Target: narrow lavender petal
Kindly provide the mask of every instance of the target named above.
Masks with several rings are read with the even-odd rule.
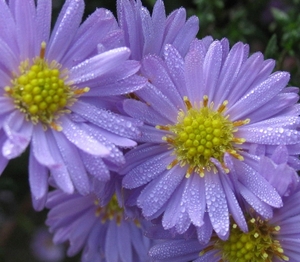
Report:
[[[142,121],[153,126],[156,126],[157,124],[162,125],[166,125],[170,122],[167,119],[160,115],[158,115],[156,111],[150,106],[140,101],[132,99],[126,99],[123,103],[123,107],[126,113],[127,113],[134,118]]]
[[[274,72],[269,78],[246,94],[234,105],[228,109],[227,113],[232,116],[232,121],[234,121],[245,118],[248,114],[252,112],[258,108],[262,105],[267,103],[270,100],[276,95],[286,86],[289,79],[289,74],[285,72]]]
[[[80,150],[80,154],[86,168],[89,174],[96,178],[100,181],[105,181],[109,180],[110,176],[110,175],[109,171],[101,158],[96,156],[84,153],[81,151]]]
[[[205,194],[205,190],[203,178],[199,178],[201,177],[195,173],[193,176],[189,178],[189,185],[188,189],[186,193],[189,200],[187,203],[187,209],[192,222],[195,226],[200,227],[203,225],[204,221],[203,221],[206,208]]]
[[[210,220],[214,230],[217,234],[222,240],[226,240],[225,238],[229,230],[229,219],[228,208],[226,199],[227,199],[222,185],[218,175],[211,173],[207,173],[204,178],[205,184],[205,189],[206,203]]]
[[[32,140],[32,152],[37,161],[42,165],[44,165],[48,167],[49,168],[57,168],[63,163],[56,162],[53,157],[50,151],[48,144],[48,138],[47,134],[43,128],[44,127],[40,124],[36,124],[33,129]]]
[[[211,224],[210,219],[208,215],[208,212],[205,212],[204,217],[204,226],[199,227],[195,228],[197,229],[197,235],[198,241],[202,244],[207,244],[209,241],[211,237],[213,229]]]
[[[145,86],[146,82],[146,79],[137,75],[134,75],[127,78],[116,81],[112,83],[108,83],[103,85],[99,85],[99,87],[95,87],[90,90],[86,95],[89,96],[110,96],[121,95],[131,93],[136,91],[140,89]]]
[[[8,114],[11,111],[15,109],[14,106],[14,104],[12,103],[10,98],[4,97],[0,97],[0,115],[4,114]]]
[[[140,142],[144,142],[161,143],[165,143],[162,138],[168,133],[165,131],[156,129],[155,127],[145,125],[141,127],[140,126],[141,136],[137,139],[139,143]]]
[[[68,68],[72,67],[74,64],[80,62],[84,59],[89,55],[96,51],[97,44],[101,42],[112,29],[112,28],[117,26],[116,21],[112,13],[108,9],[100,8],[95,10],[84,22],[78,29],[71,45],[67,52],[61,61],[62,64]]]
[[[144,76],[148,78],[153,85],[160,91],[171,101],[175,108],[184,108],[183,100],[178,91],[175,87],[169,75],[165,64],[160,57],[151,55],[144,57],[142,62],[142,66],[141,71]],[[176,55],[171,53],[177,52],[172,46],[168,45],[165,50],[166,57],[170,56],[174,57]],[[176,62],[170,58],[169,63],[178,63],[177,67],[181,67],[183,70],[183,59],[179,57],[179,54],[177,54]]]
[[[138,187],[147,183],[154,179],[164,171],[165,171],[167,166],[169,165],[171,161],[171,157],[169,153],[170,152],[164,152],[166,153],[156,155],[143,162],[143,163],[134,168],[124,177],[123,182],[123,186],[130,189]]]
[[[222,67],[219,77],[217,85],[218,87],[215,91],[213,99],[216,104],[220,104],[224,101],[227,100],[228,95],[233,91],[231,90],[237,88],[234,86],[236,83],[240,69],[244,61],[243,60],[243,54],[244,48],[243,43],[239,42],[232,47]]]
[[[42,0],[38,0],[37,3],[35,24],[37,25],[36,30],[36,34],[37,38],[36,39],[37,47],[40,47],[40,44],[44,41],[47,43],[49,40],[50,33],[51,27],[51,23],[52,5],[52,1]]]
[[[159,178],[152,180],[141,193],[138,199],[138,206],[143,209],[143,214],[145,217],[149,217],[159,210],[168,200],[176,188],[182,180],[185,174],[186,173],[182,172],[180,167],[175,166],[170,170],[163,173]]]
[[[123,261],[133,261],[132,251],[131,242],[131,232],[128,226],[128,224],[129,222],[122,221],[118,228],[118,230],[117,239],[118,243],[116,243],[119,251],[120,257],[121,257]]]
[[[79,154],[76,147],[72,144],[67,141],[63,134],[57,132],[53,132],[55,139],[56,139],[58,148],[65,163],[71,179],[75,187],[78,191],[80,194],[84,195],[88,194],[90,190],[89,187],[89,181],[86,172]]]
[[[7,44],[11,47],[11,49],[15,51],[15,52],[19,52],[18,46],[16,40],[17,31],[16,28],[15,20],[12,14],[10,9],[7,4],[6,1],[0,1],[0,10],[2,10],[0,13],[0,29],[1,27],[0,33],[0,37],[1,39],[5,39]]]
[[[61,11],[55,25],[49,42],[49,46],[46,53],[46,56],[49,61],[55,60],[60,61],[67,52],[69,45],[73,39],[80,24],[82,17],[84,9],[84,0],[69,0],[65,2],[64,6]]]
[[[125,47],[119,47],[121,48],[116,48],[97,55],[92,57],[73,67],[69,70],[70,76],[70,83],[75,84],[80,84],[96,78],[108,72],[113,69],[116,65],[121,63],[125,61],[129,57],[130,53],[129,49]]]
[[[108,149],[100,143],[97,140],[93,134],[85,132],[85,130],[81,127],[87,124],[83,123],[77,123],[73,122],[66,116],[62,116],[60,119],[62,123],[62,127],[63,129],[62,131],[69,141],[73,143],[75,145],[80,149],[87,153],[103,157],[108,155],[110,153]]]
[[[29,163],[29,182],[32,195],[34,199],[38,200],[44,197],[46,194],[48,190],[48,169],[37,162],[31,150],[30,152]],[[43,209],[44,205],[40,205],[42,206],[35,206],[39,209],[36,210],[40,210]]]
[[[25,60],[29,57],[33,57],[34,54],[32,46],[35,44],[36,37],[35,19],[35,4],[33,0],[24,1],[22,0],[16,0],[14,13],[15,17],[17,34],[17,39],[18,45],[20,52],[20,56],[21,60]]]
[[[112,220],[109,224],[106,236],[105,243],[105,248],[106,260],[109,261],[114,262],[118,262],[119,260],[119,255],[118,257],[119,252],[116,252],[116,248],[115,241],[117,238],[117,226],[115,222],[113,221]]]
[[[275,60],[272,59],[268,59],[264,61],[263,62],[261,66],[262,69],[261,70],[253,82],[251,86],[254,87],[261,84],[264,81],[270,76],[273,71],[275,67]],[[251,89],[250,87],[249,89]]]
[[[205,59],[203,65],[203,70],[204,88],[203,92],[205,96],[206,94],[210,100],[210,101],[214,94],[218,79],[221,67],[222,55],[222,49],[220,42],[216,41],[214,41],[210,46],[206,54]]]
[[[131,121],[124,117],[105,110],[100,110],[89,104],[84,103],[78,100],[70,109],[92,123],[93,123],[111,132],[124,137],[131,138],[135,138],[139,133],[139,132],[136,126],[136,122]]]
[[[18,66],[19,66],[19,62],[16,55],[17,55],[11,48],[6,41],[3,41],[0,37],[0,62],[2,67],[2,64],[5,69],[5,73],[7,73],[11,74],[12,71],[13,73]],[[8,84],[12,84],[9,82],[7,82],[3,79],[1,79],[1,83],[5,83],[4,86]]]
[[[173,44],[177,49],[179,53],[183,56],[185,56],[189,49],[191,41],[195,38],[199,30],[199,21],[198,17],[194,16],[193,16],[188,19],[184,25],[178,33],[173,43]]]
[[[238,189],[240,193],[249,205],[259,214],[264,218],[266,219],[270,219],[273,215],[273,211],[271,206],[263,202],[257,197],[249,190],[243,185],[240,183],[238,183]]]

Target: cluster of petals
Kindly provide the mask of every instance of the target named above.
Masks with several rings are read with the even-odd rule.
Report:
[[[287,72],[272,72],[275,64],[273,60],[265,60],[260,52],[249,55],[249,46],[239,42],[230,49],[228,39],[214,40],[210,36],[200,40],[193,41],[186,56],[182,57],[176,48],[170,44],[165,45],[163,58],[156,55],[149,55],[143,58],[140,73],[149,80],[145,88],[135,92],[138,99],[129,99],[124,102],[124,111],[134,118],[142,120],[145,124],[141,128],[140,144],[126,154],[126,166],[120,171],[124,175],[123,186],[130,189],[139,187],[140,193],[135,204],[142,209],[142,214],[148,219],[160,218],[164,229],[172,229],[181,235],[192,225],[197,228],[198,238],[201,243],[209,241],[213,229],[221,239],[227,239],[229,232],[229,219],[230,213],[243,232],[247,229],[241,205],[241,199],[249,204],[262,217],[268,219],[273,216],[273,208],[282,207],[282,194],[288,194],[289,189],[294,188],[294,183],[298,183],[297,173],[292,168],[299,169],[299,161],[297,157],[299,150],[299,113],[297,88],[286,87],[290,77]],[[231,122],[250,119],[250,123],[239,126],[236,136],[246,140],[236,147],[243,160],[238,159],[225,151],[223,162],[211,158],[218,172],[206,171],[203,178],[194,171],[188,179],[186,175],[189,166],[177,164],[170,169],[166,167],[176,159],[176,155],[164,139],[171,131],[156,128],[159,126],[176,125],[179,111],[187,112],[183,97],[188,97],[192,105],[200,103],[204,96],[208,96],[208,103],[213,102],[215,111],[226,100],[226,114]],[[280,150],[285,157],[282,161],[282,170],[288,184],[282,187],[280,183],[274,183],[276,173],[263,175],[259,172],[269,164],[262,156],[269,158],[275,169],[280,161],[270,159],[278,145],[285,146]],[[222,163],[228,168],[229,172],[225,172]]]

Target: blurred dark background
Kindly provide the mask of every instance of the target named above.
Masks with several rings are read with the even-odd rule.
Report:
[[[187,9],[188,16],[197,15],[200,20],[200,27],[199,38],[209,35],[219,39],[226,37],[230,40],[231,44],[240,41],[250,44],[251,53],[258,51],[264,52],[266,58],[272,58],[278,61],[276,70],[285,70],[291,73],[290,86],[300,86],[300,0],[288,0],[284,1],[276,0],[229,0],[225,1],[217,0],[164,0],[168,15],[173,10],[182,6]],[[51,241],[51,237],[43,225],[48,211],[36,212],[32,209],[28,181],[27,166],[28,152],[25,152],[22,156],[11,161],[0,178],[0,262],[62,262],[80,261],[80,255],[71,258],[65,257],[65,246],[55,247]],[[86,0],[85,18],[98,7],[105,7],[115,13],[115,0]],[[64,1],[60,0],[53,0],[53,23],[57,16]],[[143,4],[151,10],[155,0],[142,0]]]

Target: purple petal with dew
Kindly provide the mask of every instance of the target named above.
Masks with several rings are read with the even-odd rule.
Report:
[[[229,210],[230,213],[239,227],[243,232],[245,232],[249,229],[248,228],[243,212],[235,195],[231,187],[230,186],[229,179],[225,174],[220,176],[221,184],[222,182],[223,187],[226,197]]]
[[[261,53],[257,52],[258,53],[255,53],[251,56],[242,64],[240,69],[238,75],[237,81],[235,87],[231,89],[231,92],[226,96],[226,100],[230,101],[229,102],[229,106],[237,102],[241,96],[243,96],[251,86],[253,82],[262,68],[263,59],[263,55]]]
[[[138,97],[142,99],[150,106],[159,114],[163,117],[169,120],[169,122],[176,123],[177,119],[178,112],[178,108],[171,102],[167,95],[166,95],[152,84],[148,83],[143,89],[137,91],[136,94]]]
[[[138,119],[144,122],[153,126],[156,126],[157,124],[162,125],[166,125],[170,122],[168,120],[156,112],[152,107],[147,104],[137,100],[131,99],[126,99],[123,103],[123,107],[124,111],[132,117],[136,119]]]
[[[165,230],[171,229],[172,228],[178,225],[180,218],[182,215],[181,209],[183,209],[183,213],[187,211],[184,210],[186,209],[185,205],[186,204],[182,202],[183,193],[185,188],[186,180],[182,180],[184,181],[177,187],[169,200],[167,205],[166,206],[162,219],[162,225]],[[184,225],[185,229],[181,232],[176,231],[180,234],[183,234],[188,228],[190,224],[190,220],[188,224],[189,225]]]
[[[7,1],[0,1],[0,11],[1,9],[0,16],[0,26],[1,24],[0,37],[1,39],[5,39],[8,46],[10,46],[12,50],[14,50],[19,56],[18,46],[16,42],[17,37],[17,32],[15,20],[11,11],[6,2]]]
[[[159,143],[164,143],[163,139],[162,138],[169,132],[167,132],[163,130],[159,130],[151,126],[143,125],[145,126],[140,127],[141,135],[137,140],[139,141],[137,142],[142,142]]]
[[[172,44],[178,51],[182,56],[185,56],[189,49],[191,41],[195,39],[197,34],[199,30],[199,21],[198,17],[194,16],[193,16],[188,19],[184,25],[180,30],[177,35]]]
[[[299,98],[298,94],[292,93],[280,93],[272,99],[266,104],[257,110],[251,113],[247,116],[250,119],[251,123],[258,123],[258,122],[275,116],[275,117],[279,114],[283,115],[284,114],[285,114],[284,110],[290,110],[292,109],[294,104],[296,104]]]
[[[150,249],[149,254],[149,255],[153,260],[158,261],[175,261],[173,262],[182,261],[191,261],[197,257],[198,257],[199,252],[201,249],[201,245],[195,240],[187,240],[184,239],[180,240],[176,240],[163,242],[155,245]]]
[[[125,261],[133,261],[132,251],[131,242],[131,234],[130,229],[128,225],[129,222],[125,221],[122,221],[120,225],[118,226],[117,243],[116,243],[118,248],[120,257]]]
[[[14,14],[16,23],[17,39],[18,45],[20,52],[20,58],[22,61],[26,59],[30,58],[37,54],[33,52],[36,48],[35,43],[36,38],[35,17],[36,15],[35,4],[33,0],[26,1],[20,0],[15,0],[15,7]]]
[[[59,62],[67,52],[69,46],[73,39],[80,24],[82,17],[84,9],[84,1],[80,0],[67,0],[64,5],[60,13],[53,30],[51,36],[49,43],[49,46],[46,52],[46,56],[49,61],[55,60]]]
[[[235,85],[242,65],[244,61],[243,57],[243,53],[244,49],[243,43],[239,42],[232,47],[222,67],[217,84],[218,88],[215,91],[213,99],[215,103],[220,104],[227,99],[228,95],[231,93],[232,89],[235,89]]]
[[[196,228],[197,232],[197,236],[198,240],[201,244],[207,244],[209,241],[211,237],[213,229],[211,224],[210,219],[207,212],[205,212],[204,217],[204,225]]]
[[[207,36],[198,41],[201,41],[205,47],[206,48],[206,52],[207,52],[211,45],[214,41],[214,40],[212,36]],[[224,45],[224,41],[223,40],[225,39],[222,39],[221,42],[222,49],[223,49]],[[226,50],[221,50],[224,52],[227,52],[228,54],[229,49],[227,50],[227,48],[226,49]],[[194,40],[197,41],[197,40],[198,39]],[[226,46],[225,44],[226,48],[227,46],[227,44]],[[226,55],[227,57],[227,54]]]
[[[106,260],[109,261],[119,261],[119,251],[117,247],[116,246],[116,240],[118,235],[117,232],[118,229],[115,221],[113,220],[109,222],[108,228],[105,241],[105,250]]]
[[[148,255],[147,255],[151,244],[151,240],[145,237],[143,232],[142,232],[141,228],[138,228],[135,223],[130,221],[129,223],[128,221],[128,225],[130,229],[130,230],[132,245],[135,251],[138,255],[140,257],[141,261],[145,261],[148,259]]]
[[[222,47],[222,60],[221,64],[223,65],[225,63],[225,59],[226,60],[230,50],[230,44],[227,38],[222,38],[220,42]]]
[[[172,102],[180,108],[184,108],[184,103],[182,97],[188,94],[187,93],[184,72],[184,60],[177,50],[171,45],[167,44],[164,48],[164,60],[167,67],[166,69],[170,78],[172,78],[167,82],[174,82],[171,84],[167,84],[163,85],[163,83],[166,80],[158,78],[153,84],[160,88],[160,90],[164,90],[167,95],[172,89],[173,93],[173,96],[176,95]],[[172,86],[175,85],[176,89]],[[161,87],[158,86],[159,83]],[[158,70],[159,72],[159,67]]]
[[[203,94],[208,96],[208,97],[211,102],[212,97],[214,96],[215,90],[218,80],[219,74],[221,69],[222,53],[222,49],[221,45],[219,41],[214,41],[210,46],[206,54],[205,59],[203,65],[203,73],[202,71],[204,82],[204,87]]]
[[[109,171],[104,163],[101,158],[93,155],[87,154],[81,151],[80,150],[80,154],[86,169],[89,174],[90,174],[98,180],[101,181],[106,181],[110,179],[110,175]]]
[[[90,210],[89,211],[83,214],[82,215],[73,225],[73,229],[70,233],[69,237],[70,241],[70,246],[67,252],[68,256],[73,256],[79,252],[82,248],[86,242],[89,235],[95,223],[99,221],[95,221],[95,217],[93,212],[94,211]]]
[[[142,64],[141,71],[144,76],[149,79],[149,80],[155,87],[157,89],[165,96],[169,99],[172,104],[176,109],[183,108],[184,106],[183,100],[179,93],[175,87],[169,75],[166,65],[160,57],[151,55],[148,55],[143,59]],[[179,68],[183,63],[182,58],[177,61]],[[169,49],[171,49],[176,52],[171,46],[167,46],[170,48],[164,52],[171,52]],[[173,54],[169,54],[174,58],[176,56]]]
[[[56,162],[52,155],[52,154],[49,148],[48,141],[48,137],[47,133],[49,133],[49,131],[45,131],[42,125],[38,124],[33,127],[32,142],[32,153],[36,159],[39,163],[39,164],[44,165],[51,169],[52,168],[59,168],[62,164],[63,163]]]
[[[252,143],[270,145],[286,145],[299,143],[300,136],[300,132],[295,130],[287,129],[286,129],[282,127],[274,127],[265,125],[264,127],[254,127],[250,126],[245,126],[239,129],[239,136],[245,138],[248,143]]]
[[[7,72],[14,72],[17,67],[18,69],[19,63],[19,61],[16,55],[17,55],[12,49],[12,47],[5,41],[0,38],[0,60],[1,70],[3,66],[3,74],[7,74]],[[5,87],[5,85],[9,85],[12,83],[11,82],[4,79],[12,77],[10,75],[3,79],[1,79],[1,83],[3,83]],[[11,99],[12,98],[5,97],[6,99],[11,101]],[[13,105],[13,103],[11,102],[10,103]]]
[[[92,57],[73,67],[69,70],[70,76],[69,83],[76,84],[81,84],[90,80],[92,80],[108,72],[113,69],[118,65],[125,61],[129,57],[130,53],[129,49],[125,47],[119,47],[121,48],[116,48],[97,55]],[[67,83],[68,85],[68,80]]]
[[[37,1],[36,15],[35,24],[39,26],[36,27],[36,39],[37,47],[40,48],[40,44],[44,41],[47,43],[49,39],[51,27],[51,21],[52,5],[52,1],[47,1],[43,0],[45,1]],[[38,50],[37,50],[35,51],[40,51]]]
[[[193,103],[196,101],[202,101],[204,93],[201,92],[204,90],[204,80],[203,75],[199,72],[203,72],[203,64],[205,55],[207,50],[205,48],[202,41],[198,40],[192,41],[191,47],[189,51],[185,57],[185,70],[184,70],[186,82],[186,88],[184,88],[181,94],[182,96],[187,95],[191,102]]]
[[[254,127],[255,128],[262,128],[267,129],[268,127],[275,128],[280,128],[295,129],[299,126],[300,122],[299,117],[295,115],[290,115],[284,116],[286,115],[282,115],[275,117],[271,118],[255,123],[251,124],[251,123],[245,126],[242,126],[238,129],[240,130],[241,129],[250,127],[250,128]]]
[[[32,195],[33,198],[37,200],[41,199],[47,194],[48,188],[48,169],[40,164],[38,162],[33,154],[32,150],[30,151],[29,164],[29,182]],[[43,209],[45,203],[42,204],[44,205],[36,206],[36,207],[38,211],[42,209]]]
[[[176,166],[169,170],[165,171],[161,176],[151,181],[145,188],[141,193],[137,201],[138,206],[142,209],[144,217],[149,217],[159,210],[170,198],[172,194],[181,182],[185,174],[180,167]]]
[[[4,123],[3,127],[6,134],[8,138],[4,144],[2,148],[2,153],[6,158],[11,159],[16,157],[23,153],[27,147],[30,142],[32,133],[33,125],[29,121],[24,121],[24,117],[22,116],[20,112],[16,111],[9,115],[9,116]]]
[[[242,97],[240,99],[237,103],[228,109],[227,113],[231,116],[231,120],[234,121],[245,118],[249,114],[258,108],[267,103],[283,89],[287,84],[289,80],[289,74],[285,72],[275,72],[267,79],[263,82],[256,86],[252,89],[246,94]]]
[[[92,123],[97,125],[111,132],[124,137],[131,138],[135,138],[139,133],[136,125],[141,123],[137,121],[129,118],[127,118],[105,110],[99,109],[92,105],[78,101],[70,108],[70,109]]]
[[[10,85],[11,81],[11,76],[9,75],[0,68],[0,79],[2,86],[5,86]],[[1,68],[1,63],[0,66]]]
[[[207,252],[202,255],[202,254],[195,260],[192,262],[208,262],[206,261],[213,262],[219,262],[221,258],[219,252],[219,250],[212,250]]]
[[[14,104],[13,104],[11,99],[7,97],[0,97],[0,115],[4,114],[8,114],[9,112],[14,110],[15,109]]]
[[[74,192],[74,187],[72,182],[68,171],[60,152],[58,148],[57,142],[51,133],[50,135],[47,135],[48,145],[53,158],[54,158],[57,163],[62,163],[59,168],[55,168],[51,170],[51,174],[54,179],[56,184],[60,189],[66,193],[71,194]],[[57,131],[53,131],[51,132],[55,132]]]
[[[57,145],[69,173],[71,179],[75,187],[78,191],[80,194],[85,195],[89,193],[90,188],[89,184],[89,180],[87,176],[86,171],[84,167],[77,148],[66,139],[63,134],[57,132],[53,132]]]
[[[142,23],[143,33],[145,41],[144,48],[144,54],[150,54],[148,53],[156,54],[160,54],[163,40],[164,38],[164,33],[166,20],[166,16],[165,9],[163,1],[159,0],[154,4],[152,15],[152,17],[150,17],[150,15],[146,9],[142,8],[140,12],[141,12]]]
[[[202,226],[204,222],[203,223],[204,214],[206,209],[205,192],[205,188],[203,179],[199,175],[194,173],[188,180],[187,189],[186,187],[185,195],[186,193],[187,197],[189,200],[187,203],[187,210],[193,224],[198,227]]]
[[[85,132],[85,130],[83,127],[87,124],[83,123],[76,123],[72,121],[66,116],[61,116],[60,119],[62,124],[62,128],[63,128],[62,132],[67,138],[67,139],[83,151],[90,154],[99,156],[104,157],[108,155],[110,153],[108,149],[100,143],[99,142],[93,134]]]
[[[129,151],[126,155],[126,165],[118,172],[121,174],[125,174],[129,172],[129,171],[150,158],[170,150],[168,150],[167,146],[155,145],[154,145],[147,143],[145,143],[132,150]]]
[[[137,75],[133,75],[133,76],[113,82],[114,83],[101,84],[97,87],[93,87],[86,95],[87,96],[108,96],[121,95],[131,93],[136,91],[144,87],[147,81],[146,79]]]
[[[277,192],[274,187],[273,187],[259,174],[248,164],[247,157],[246,157],[244,162],[240,162],[240,161],[237,163],[238,160],[233,160],[236,162],[235,165],[235,170],[238,176],[238,179],[243,185],[260,199],[264,202],[273,207],[274,207],[278,208],[282,206],[282,200],[280,196]]]
[[[273,211],[272,207],[264,202],[263,202],[257,197],[247,188],[242,184],[238,182],[237,185],[238,185],[238,189],[240,193],[246,202],[258,213],[263,217],[266,219],[270,219],[273,215]]]
[[[217,234],[222,240],[226,240],[227,235],[229,230],[229,218],[227,202],[227,198],[224,191],[223,186],[220,180],[219,175],[221,174],[215,174],[211,172],[206,174],[205,175],[204,180],[205,184],[205,188],[206,204],[208,211],[209,217],[214,230]]]
[[[149,158],[136,167],[129,171],[123,179],[123,187],[131,189],[134,188],[138,187],[147,183],[156,178],[156,177],[164,172],[169,164],[171,163],[172,159],[169,152],[166,152],[159,154],[153,156],[153,157]]]
[[[71,45],[66,54],[63,58],[61,62],[64,66],[70,68],[76,63],[81,62],[89,56],[95,53],[96,55],[96,50],[97,44],[101,43],[103,38],[117,25],[114,17],[112,13],[108,10],[103,8],[99,8],[94,11],[83,23],[78,29]]]

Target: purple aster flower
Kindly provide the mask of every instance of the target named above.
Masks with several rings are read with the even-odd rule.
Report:
[[[112,13],[104,9],[98,9],[80,26],[84,7],[84,0],[67,0],[60,13],[51,35],[50,36],[51,13],[51,1],[37,0],[37,7],[34,0],[11,0],[8,4],[4,1],[0,1],[0,85],[2,89],[0,100],[1,154],[0,167],[1,173],[9,160],[20,155],[30,143],[29,178],[34,206],[37,210],[42,208],[46,199],[48,174],[49,169],[57,185],[65,192],[71,193],[76,189],[82,194],[90,193],[88,173],[102,180],[109,179],[108,165],[114,167],[124,163],[124,156],[117,146],[130,147],[136,144],[132,140],[138,133],[136,126],[138,122],[114,113],[120,95],[131,92],[142,87],[144,80],[134,74],[140,67],[138,62],[127,60],[130,55],[129,49],[125,47],[118,47],[122,34]]]
[[[185,55],[189,48],[191,41],[194,40],[199,29],[199,22],[197,16],[192,16],[186,22],[186,11],[183,7],[173,11],[170,15],[166,16],[164,4],[162,0],[157,0],[153,8],[152,17],[146,8],[142,6],[141,0],[117,0],[117,7],[118,21],[121,28],[124,32],[124,37],[125,45],[131,49],[131,58],[140,61],[146,54],[155,54],[162,56],[165,44],[171,44],[175,46],[181,55]]]
[[[125,175],[122,186],[129,189],[139,188],[140,192],[136,202],[146,219],[161,218],[164,229],[174,229],[181,235],[192,225],[196,227],[200,242],[208,242],[213,229],[221,239],[228,239],[230,221],[229,213],[244,232],[248,229],[239,201],[244,200],[265,219],[272,218],[274,208],[282,207],[282,194],[288,194],[288,188],[293,188],[292,183],[298,182],[294,172],[283,173],[289,183],[282,188],[271,181],[271,174],[259,174],[264,165],[259,152],[263,151],[266,157],[271,157],[278,145],[284,146],[287,151],[285,158],[275,164],[283,164],[283,168],[299,166],[299,121],[298,96],[294,88],[285,88],[289,79],[289,74],[285,72],[277,72],[271,73],[274,68],[274,60],[264,60],[262,54],[258,52],[248,57],[249,46],[238,42],[230,50],[228,40],[214,41],[209,37],[193,42],[189,51],[184,59],[172,45],[166,45],[163,59],[155,55],[146,56],[142,62],[141,72],[149,81],[145,88],[136,92],[137,99],[129,99],[124,102],[124,109],[129,115],[145,122],[140,140],[141,144],[126,154],[126,165],[120,172]]]
[[[169,240],[156,245],[150,249],[149,254],[154,260],[159,262],[176,261],[193,261],[197,262],[216,261],[222,261],[226,262],[233,261],[277,262],[290,261],[299,261],[300,257],[299,245],[300,233],[299,223],[300,221],[300,192],[299,188],[293,194],[287,197],[283,197],[283,207],[275,210],[273,218],[267,220],[263,219],[257,214],[247,215],[248,232],[242,232],[235,223],[232,223],[230,230],[230,236],[228,240],[224,241],[219,239],[215,234],[207,245],[202,245],[195,239],[186,240],[182,239]]]
[[[127,219],[122,206],[122,202],[121,181],[122,177],[116,174],[112,174],[109,182],[101,182],[94,180],[95,183],[93,187],[94,191],[98,192],[97,197],[95,193],[85,196],[75,193],[70,195],[65,193],[60,190],[56,190],[50,193],[46,206],[50,209],[46,223],[50,227],[50,231],[54,233],[54,243],[62,243],[69,240],[70,246],[67,252],[68,256],[72,256],[82,250],[82,261],[90,262],[105,261],[141,261],[139,262],[149,261],[148,255],[148,251],[153,241],[145,237],[142,232],[141,224],[136,220]]]

